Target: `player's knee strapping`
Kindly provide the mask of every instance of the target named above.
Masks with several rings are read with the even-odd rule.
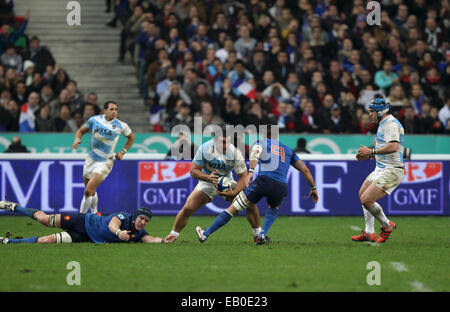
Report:
[[[56,238],[56,243],[72,243],[72,239],[70,235],[66,232],[60,232],[62,233],[58,233],[54,234]]]
[[[48,225],[50,227],[56,227],[56,216],[55,214],[51,214],[50,216],[49,214]]]
[[[233,201],[233,205],[237,211],[241,212],[246,209],[250,207],[249,203],[248,205],[244,194],[242,190],[235,198]]]

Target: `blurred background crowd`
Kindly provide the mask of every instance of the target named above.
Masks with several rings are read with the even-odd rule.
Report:
[[[145,105],[149,109],[151,129],[156,132],[169,132],[173,125],[184,124],[193,127],[193,117],[201,117],[204,125],[257,125],[276,122],[283,133],[366,134],[375,133],[376,125],[370,124],[367,111],[369,101],[378,94],[389,98],[392,114],[400,120],[407,134],[450,134],[450,49],[449,45],[450,11],[449,0],[381,0],[381,26],[368,26],[366,5],[368,1],[356,0],[281,0],[271,1],[249,0],[245,1],[183,0],[106,0],[106,9],[113,17],[105,27],[121,28],[118,62],[129,63],[136,68],[136,77]],[[0,0],[0,20],[2,24],[0,38],[0,131],[30,131],[20,124],[26,118],[34,118],[36,131],[56,131],[73,132],[91,116],[101,111],[94,92],[84,95],[78,90],[76,82],[55,61],[49,48],[41,45],[38,37],[27,38],[26,31],[28,16],[14,16],[13,1]]]

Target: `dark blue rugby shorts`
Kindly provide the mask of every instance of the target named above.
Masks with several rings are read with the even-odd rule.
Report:
[[[85,219],[86,213],[61,213],[61,228],[65,230],[71,237],[73,242],[92,242],[87,233],[85,227]]]
[[[243,191],[248,200],[256,205],[261,199],[261,198],[266,197],[268,203],[271,208],[279,207],[287,194],[287,184],[276,181],[266,176],[259,175],[252,183],[248,188]]]

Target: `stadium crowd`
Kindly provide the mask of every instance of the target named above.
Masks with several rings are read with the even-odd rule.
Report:
[[[375,125],[369,123],[367,109],[369,101],[377,94],[389,97],[393,114],[402,122],[407,134],[431,134],[450,133],[450,94],[448,90],[450,69],[450,49],[448,42],[450,23],[449,1],[401,0],[381,0],[381,26],[368,26],[365,0],[341,0],[211,1],[181,0],[177,1],[119,0],[115,2],[115,17],[106,25],[113,27],[122,26],[119,62],[129,54],[137,69],[138,82],[145,102],[149,107],[154,131],[169,131],[174,124],[192,125],[194,116],[202,117],[204,125],[213,124],[263,124],[276,121],[284,133],[374,133]]]
[[[49,48],[41,44],[38,36],[27,36],[26,31],[30,15],[29,11],[23,16],[17,16],[14,11],[14,0],[0,0],[0,131],[21,132],[30,132],[34,131],[47,132],[75,132],[90,116],[100,113],[96,94],[92,92],[85,97],[77,88],[77,82],[71,79],[68,73],[57,64]]]
[[[283,133],[322,133],[327,134],[352,133],[369,134],[375,132],[376,125],[370,124],[367,111],[369,101],[378,93],[389,98],[392,112],[402,123],[407,134],[450,134],[450,93],[449,87],[450,61],[449,33],[450,25],[450,0],[381,0],[381,26],[368,26],[365,0],[279,0],[273,1],[251,0],[244,1],[186,0],[106,0],[107,12],[113,8],[114,16],[107,26],[121,28],[118,62],[124,62],[128,57],[136,68],[137,81],[150,114],[150,122],[155,132],[168,131],[176,124],[193,125],[193,117],[201,117],[205,126],[211,124],[258,125],[276,121]],[[65,70],[59,67],[48,48],[41,45],[38,37],[28,38],[25,33],[29,16],[19,17],[14,15],[13,0],[0,0],[0,21],[2,25],[0,37],[0,131],[59,131],[74,132],[91,116],[100,112],[95,92],[84,96]],[[35,129],[21,127],[21,122],[31,115],[35,122]]]

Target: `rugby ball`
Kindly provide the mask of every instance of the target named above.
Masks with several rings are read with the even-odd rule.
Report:
[[[217,185],[216,186],[217,189],[222,192],[227,191],[229,188],[230,186],[231,188],[234,181],[234,180],[226,176],[223,176],[219,178],[219,181]]]

